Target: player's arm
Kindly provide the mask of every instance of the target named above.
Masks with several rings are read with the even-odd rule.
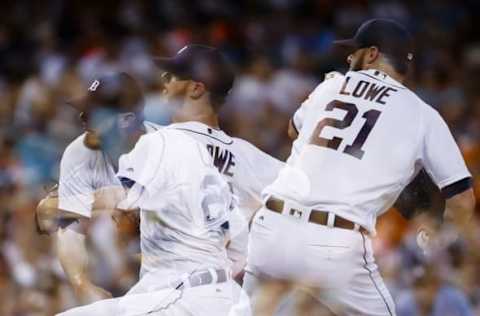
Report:
[[[90,163],[90,155],[82,146],[69,146],[65,151],[60,164],[60,173],[57,202],[50,201],[50,206],[57,209],[57,224],[55,236],[57,255],[66,275],[76,294],[77,299],[84,304],[97,300],[112,297],[108,292],[95,286],[91,281],[88,272],[88,258],[86,230],[93,216],[95,201],[94,171]],[[104,203],[98,203],[103,207]]]
[[[436,111],[431,110],[426,115],[424,142],[422,150],[422,159],[425,169],[440,189],[442,194],[446,201],[446,208],[444,214],[444,218],[445,222],[454,225],[459,233],[467,237],[470,231],[470,220],[473,214],[475,204],[475,200],[472,187],[473,181],[472,177],[467,168],[461,153],[455,141],[446,124]]]
[[[112,296],[109,292],[93,284],[90,280],[88,269],[89,260],[88,259],[89,255],[86,244],[85,226],[88,225],[88,219],[83,219],[64,227],[60,227],[56,234],[56,245],[57,255],[67,277],[75,292],[77,298],[81,304],[88,304],[102,299],[111,298]]]
[[[444,217],[445,222],[452,224],[457,227],[459,231],[463,231],[465,236],[469,237],[472,236],[475,228],[471,220],[473,216],[476,203],[473,188],[472,190],[470,182],[472,178],[467,178],[453,185],[459,186],[458,189],[461,193],[454,194],[446,199],[446,207]],[[450,189],[455,190],[452,186]],[[445,193],[445,190],[441,191]]]

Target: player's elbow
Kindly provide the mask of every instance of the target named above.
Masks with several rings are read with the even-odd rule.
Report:
[[[475,197],[473,189],[469,189],[450,198],[446,202],[445,219],[461,226],[467,225],[470,221],[473,215],[476,203]]]

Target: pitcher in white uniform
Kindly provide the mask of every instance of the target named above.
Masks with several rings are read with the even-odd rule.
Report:
[[[410,34],[400,25],[390,20],[377,19],[368,21],[361,26],[353,39],[340,42],[351,47],[353,53],[349,56],[350,70],[346,75],[335,74],[319,85],[297,111],[292,122],[298,133],[287,164],[273,184],[264,191],[265,207],[255,215],[250,234],[247,272],[244,284],[254,303],[261,284],[269,280],[285,280],[293,282],[337,315],[395,315],[394,303],[380,275],[373,256],[371,237],[375,235],[376,218],[390,208],[403,189],[423,167],[446,197],[445,221],[455,225],[461,233],[468,224],[474,205],[471,176],[459,150],[447,126],[438,113],[402,84],[413,56]]]
[[[229,230],[229,222],[236,207],[228,185],[213,164],[211,157],[202,144],[180,131],[167,127],[155,133],[142,136],[132,151],[128,154],[121,157],[118,175],[128,189],[127,197],[116,207],[127,212],[135,212],[140,210],[142,263],[140,281],[124,297],[100,301],[86,306],[78,307],[61,314],[66,316],[95,315],[222,315],[249,315],[249,305],[247,297],[243,295],[240,287],[232,278],[230,266],[226,252]]]
[[[36,218],[40,231],[56,235],[55,239],[57,254],[68,280],[74,289],[78,304],[84,304],[110,297],[110,293],[94,284],[89,273],[89,254],[90,250],[87,246],[87,227],[100,228],[104,234],[110,237],[98,242],[109,257],[113,258],[109,268],[113,270],[112,265],[121,268],[121,263],[127,260],[115,243],[108,243],[109,240],[115,241],[118,233],[109,213],[121,197],[123,192],[121,181],[116,176],[119,154],[130,151],[141,134],[157,131],[161,126],[143,120],[144,99],[142,90],[134,78],[124,72],[104,73],[91,82],[85,95],[71,99],[67,102],[79,111],[86,131],[70,143],[63,153],[60,166],[58,190],[53,191],[39,203],[36,214]]]
[[[184,132],[202,143],[209,152],[213,158],[214,164],[230,185],[232,191],[237,200],[238,206],[245,219],[249,222],[254,213],[262,206],[261,193],[266,186],[272,183],[283,166],[282,162],[267,154],[245,140],[226,134],[220,127],[221,123],[218,114],[223,107],[226,95],[224,91],[229,91],[233,87],[234,76],[230,65],[219,49],[204,45],[192,44],[183,48],[172,58],[162,58],[156,59],[164,80],[163,94],[169,102],[174,105],[173,123],[170,127]],[[234,262],[234,272],[239,272],[244,268],[246,261],[246,239],[244,243],[237,237],[228,247],[229,256]],[[197,94],[195,90],[189,91],[186,87],[189,78],[207,86],[209,94],[214,97],[205,99],[191,98]],[[215,63],[208,63],[208,68],[204,68],[206,59],[213,59]]]

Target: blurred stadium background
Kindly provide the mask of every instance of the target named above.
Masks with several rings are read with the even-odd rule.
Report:
[[[0,316],[52,315],[77,303],[56,259],[52,239],[36,233],[33,220],[35,205],[45,193],[43,187],[56,180],[61,154],[68,143],[82,132],[76,113],[64,103],[66,98],[82,94],[88,82],[97,74],[114,70],[125,70],[141,81],[145,90],[147,120],[167,125],[171,111],[160,95],[161,83],[150,58],[155,55],[172,55],[187,43],[205,43],[221,48],[235,65],[238,75],[234,89],[223,111],[223,128],[233,135],[245,138],[274,156],[285,159],[288,155],[291,143],[286,134],[288,119],[327,71],[346,71],[345,55],[331,48],[333,38],[351,36],[360,23],[371,17],[391,17],[408,26],[416,38],[415,68],[408,85],[425,100],[439,110],[448,123],[461,147],[472,173],[478,177],[480,165],[480,22],[480,2],[473,0],[378,1],[344,0],[290,0],[236,1],[208,0],[38,1],[19,0],[0,2],[0,250]],[[410,309],[414,301],[419,309],[430,309],[439,299],[457,304],[463,315],[480,314],[480,238],[472,244],[457,241],[445,252],[435,255],[433,267],[421,254],[415,243],[416,219],[408,221],[394,210],[380,220],[376,245],[377,261],[399,308],[399,315],[417,315]],[[138,250],[136,232],[127,228],[121,238],[115,237],[113,224],[109,220],[96,222],[91,228],[90,241],[94,253],[91,272],[96,282],[119,296],[136,281],[138,264],[133,255]],[[429,196],[421,198],[427,203],[410,204],[409,209],[428,208],[439,211]],[[414,189],[406,199],[428,194],[428,190]],[[444,311],[425,315],[454,315]]]

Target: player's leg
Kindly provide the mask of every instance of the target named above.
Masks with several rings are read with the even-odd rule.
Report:
[[[394,303],[392,298],[380,274],[374,259],[372,246],[370,237],[358,233],[361,237],[361,249],[359,254],[352,259],[352,270],[354,273],[348,285],[338,289],[326,290],[318,290],[315,295],[318,300],[327,306],[338,315],[358,315],[381,316],[392,316],[396,315]]]

